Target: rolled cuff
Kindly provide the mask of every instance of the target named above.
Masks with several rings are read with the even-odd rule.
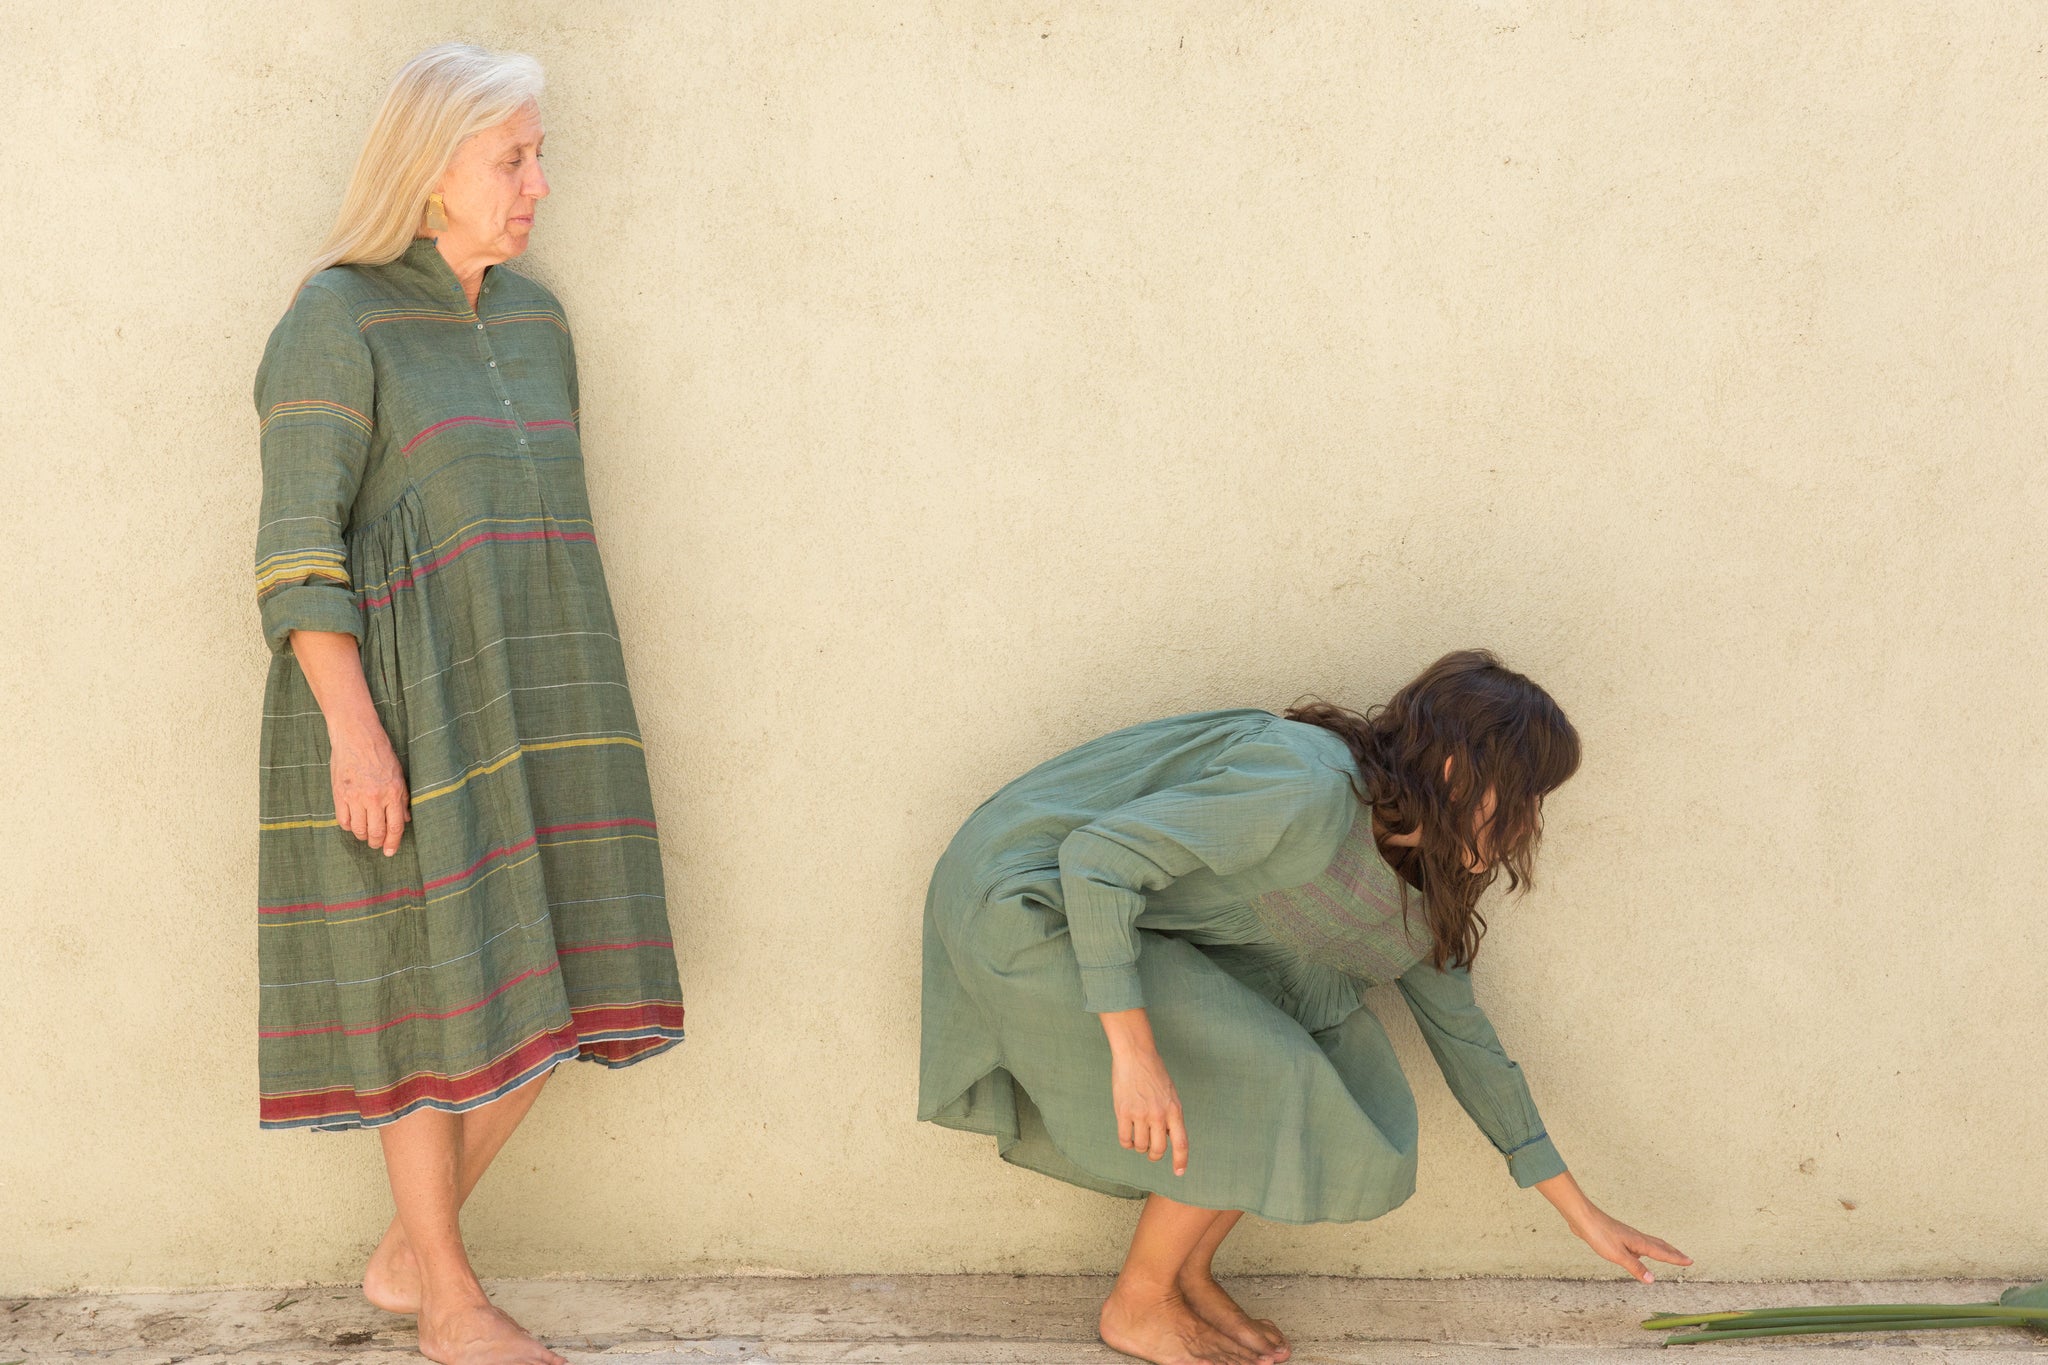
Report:
[[[1082,994],[1084,1007],[1088,1012],[1103,1013],[1143,1007],[1144,1001],[1139,973],[1135,963],[1111,967],[1081,967]]]
[[[1520,1188],[1528,1188],[1542,1181],[1565,1172],[1567,1168],[1554,1145],[1546,1135],[1540,1135],[1507,1153],[1510,1174]]]
[[[288,652],[290,633],[296,629],[350,634],[360,642],[365,634],[362,613],[352,589],[331,583],[301,583],[280,586],[262,599],[261,612],[264,630],[271,652],[280,654]]]

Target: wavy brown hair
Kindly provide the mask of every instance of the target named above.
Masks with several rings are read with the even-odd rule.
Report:
[[[1327,728],[1344,739],[1357,764],[1353,789],[1377,821],[1376,836],[1422,832],[1415,848],[1380,843],[1380,851],[1408,885],[1419,891],[1432,942],[1432,962],[1439,970],[1470,966],[1488,925],[1476,902],[1504,869],[1510,892],[1533,886],[1533,861],[1541,837],[1541,799],[1574,775],[1581,758],[1579,735],[1552,698],[1530,679],[1508,669],[1488,650],[1447,653],[1383,704],[1362,713],[1317,699],[1288,710],[1286,718]],[[1495,809],[1482,825],[1479,817],[1487,791],[1495,793]],[[1470,871],[1468,861],[1481,863],[1481,872]]]

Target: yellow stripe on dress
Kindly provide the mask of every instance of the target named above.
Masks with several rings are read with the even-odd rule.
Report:
[[[424,792],[415,792],[411,798],[413,805],[455,792],[475,778],[495,773],[528,753],[565,748],[612,745],[624,745],[645,750],[640,739],[624,736],[599,736],[523,744],[494,761],[469,771],[459,778]]]
[[[629,736],[590,736],[521,744],[495,760],[466,772],[460,777],[439,786],[410,794],[410,804],[416,806],[422,802],[453,793],[476,778],[489,775],[501,770],[529,753],[579,747],[622,745],[644,750],[644,744],[640,739]],[[265,832],[335,826],[337,821],[331,817],[259,822],[259,831]]]
[[[484,321],[492,325],[523,321],[545,321],[553,325],[566,334],[569,330],[565,320],[560,314],[548,309],[514,309],[500,311]]]
[[[359,428],[366,436],[372,432],[372,422],[361,413],[341,403],[319,399],[304,399],[281,402],[273,406],[260,425],[260,433],[267,433],[272,424],[282,419],[294,417],[327,416],[338,417],[349,424]]]
[[[257,575],[258,596],[263,596],[278,587],[304,579],[321,579],[331,581],[345,587],[351,586],[350,577],[340,557],[309,556],[272,566]]]

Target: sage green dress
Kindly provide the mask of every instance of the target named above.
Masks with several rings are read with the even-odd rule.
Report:
[[[1524,1188],[1565,1170],[1518,1069],[1474,1000],[1468,972],[1430,967],[1426,928],[1404,923],[1401,882],[1378,852],[1350,781],[1356,767],[1336,734],[1255,709],[1178,716],[1115,732],[1050,761],[1006,786],[973,814],[937,864],[925,916],[920,1119],[995,1136],[1004,1159],[1084,1187],[1133,1198],[1152,1191],[1201,1207],[1246,1210],[1284,1223],[1369,1220],[1401,1204],[1415,1188],[1417,1109],[1384,1030],[1360,997],[1366,985],[1398,985],[1451,1089]],[[1144,1006],[1184,1108],[1191,1156],[1185,1176],[1120,1146],[1111,1095],[1109,1049],[1095,1014]]]

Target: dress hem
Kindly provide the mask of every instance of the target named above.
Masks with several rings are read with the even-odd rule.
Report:
[[[1131,1193],[1081,1183],[1064,1174],[1043,1168],[1012,1154],[1021,1141],[1021,1130],[1006,1133],[995,1127],[978,1124],[963,1116],[947,1116],[943,1112],[969,1095],[985,1075],[927,1113],[921,1105],[918,1120],[954,1130],[990,1136],[996,1140],[999,1157],[1007,1163],[1094,1192],[1132,1201],[1153,1194],[1198,1208],[1249,1213],[1268,1221],[1294,1226],[1366,1222],[1386,1215],[1404,1204],[1415,1193],[1412,1178],[1404,1192],[1374,1212],[1343,1216],[1298,1217],[1271,1212],[1261,1207],[1233,1204],[1220,1207],[1184,1199],[1167,1190],[1102,1176],[1071,1156],[1041,1119],[1047,1144],[1075,1170],[1107,1186],[1116,1186]],[[1011,1083],[1028,1099],[1029,1091],[1000,1065],[992,1069],[1010,1074]]]
[[[564,1061],[586,1061],[616,1071],[667,1052],[685,1039],[684,1030],[663,1028],[627,1034],[593,1035],[558,1051],[487,1093],[454,1101],[423,1095],[389,1113],[367,1118],[360,1113],[330,1114],[291,1119],[259,1119],[259,1128],[268,1131],[308,1130],[318,1132],[348,1132],[382,1127],[421,1109],[433,1109],[449,1113],[461,1113],[483,1107],[542,1077]],[[612,1044],[649,1041],[647,1048],[614,1056],[586,1050],[591,1043]]]

